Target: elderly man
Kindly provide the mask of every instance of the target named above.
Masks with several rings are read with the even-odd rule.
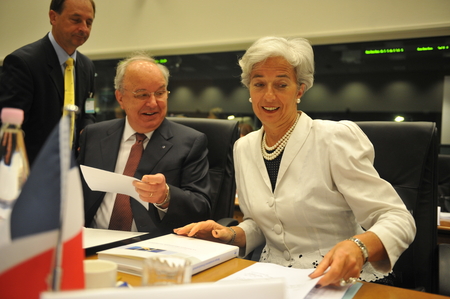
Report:
[[[76,50],[85,43],[90,36],[95,14],[95,4],[93,0],[52,0],[50,6],[49,17],[52,28],[50,32],[41,39],[17,50],[10,54],[4,59],[2,75],[0,79],[0,110],[4,107],[12,107],[24,110],[24,121],[22,127],[25,133],[25,140],[29,162],[33,163],[41,148],[53,129],[58,123],[62,115],[64,102],[64,71],[69,58],[73,58],[75,85],[74,92],[75,96],[74,104],[78,106],[80,112],[76,121],[76,133],[74,137],[78,138],[78,132],[95,121],[93,110],[86,102],[93,103],[92,98],[94,91],[94,78],[95,72],[93,62]]]
[[[153,58],[143,55],[137,55],[122,61],[118,64],[115,82],[115,97],[127,116],[123,119],[116,119],[87,126],[81,135],[80,144],[79,163],[101,169],[133,176],[142,181],[133,182],[141,198],[134,198],[103,192],[93,192],[84,183],[85,217],[85,226],[96,228],[150,232],[157,235],[171,232],[173,228],[210,217],[210,187],[208,174],[207,139],[205,135],[190,128],[177,124],[166,119],[168,91],[167,89],[169,73],[167,68],[155,62]],[[129,169],[129,164],[133,161],[138,165],[135,171]],[[141,158],[134,158],[136,151],[140,153]]]

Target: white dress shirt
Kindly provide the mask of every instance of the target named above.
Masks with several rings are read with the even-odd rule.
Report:
[[[136,141],[135,131],[134,131],[129,124],[128,119],[126,119],[125,126],[119,151],[118,155],[115,169],[115,173],[123,174],[129,155],[131,148]],[[94,218],[93,223],[94,228],[108,229],[110,220],[114,205],[115,200],[117,193],[106,193],[102,202]],[[144,140],[143,145],[144,149],[145,149],[153,133],[154,132],[144,133],[148,137]],[[143,201],[139,198],[134,198],[139,202],[148,210],[149,204],[148,202]],[[133,219],[131,231],[137,231],[137,228]]]

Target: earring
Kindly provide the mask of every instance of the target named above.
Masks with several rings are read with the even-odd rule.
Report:
[[[299,97],[296,102],[297,102],[298,105],[301,101],[301,99]]]
[[[252,100],[250,96],[249,101],[251,104],[252,102]]]

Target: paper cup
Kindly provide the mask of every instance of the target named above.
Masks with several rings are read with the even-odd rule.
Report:
[[[101,260],[84,260],[85,285],[85,289],[104,288],[115,287],[116,282],[117,278],[117,264],[113,262],[109,261]]]

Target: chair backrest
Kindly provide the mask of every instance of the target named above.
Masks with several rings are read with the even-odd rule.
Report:
[[[223,218],[233,218],[236,189],[235,176],[233,161],[233,147],[234,143],[239,137],[238,122],[227,120],[200,118],[167,117],[170,120],[185,125],[203,133],[208,137],[208,150],[209,172],[211,183],[211,191],[212,219],[216,221]]]
[[[427,122],[356,122],[370,139],[375,149],[375,158],[374,165],[380,176],[392,184],[415,219],[417,230],[415,240],[401,256],[394,267],[394,272],[397,279],[397,286],[412,289],[420,289],[430,292],[436,292],[437,282],[437,168],[438,146],[437,131],[435,123]]]
[[[438,203],[441,207],[441,211],[446,212],[450,212],[450,155],[439,154],[438,157]]]

